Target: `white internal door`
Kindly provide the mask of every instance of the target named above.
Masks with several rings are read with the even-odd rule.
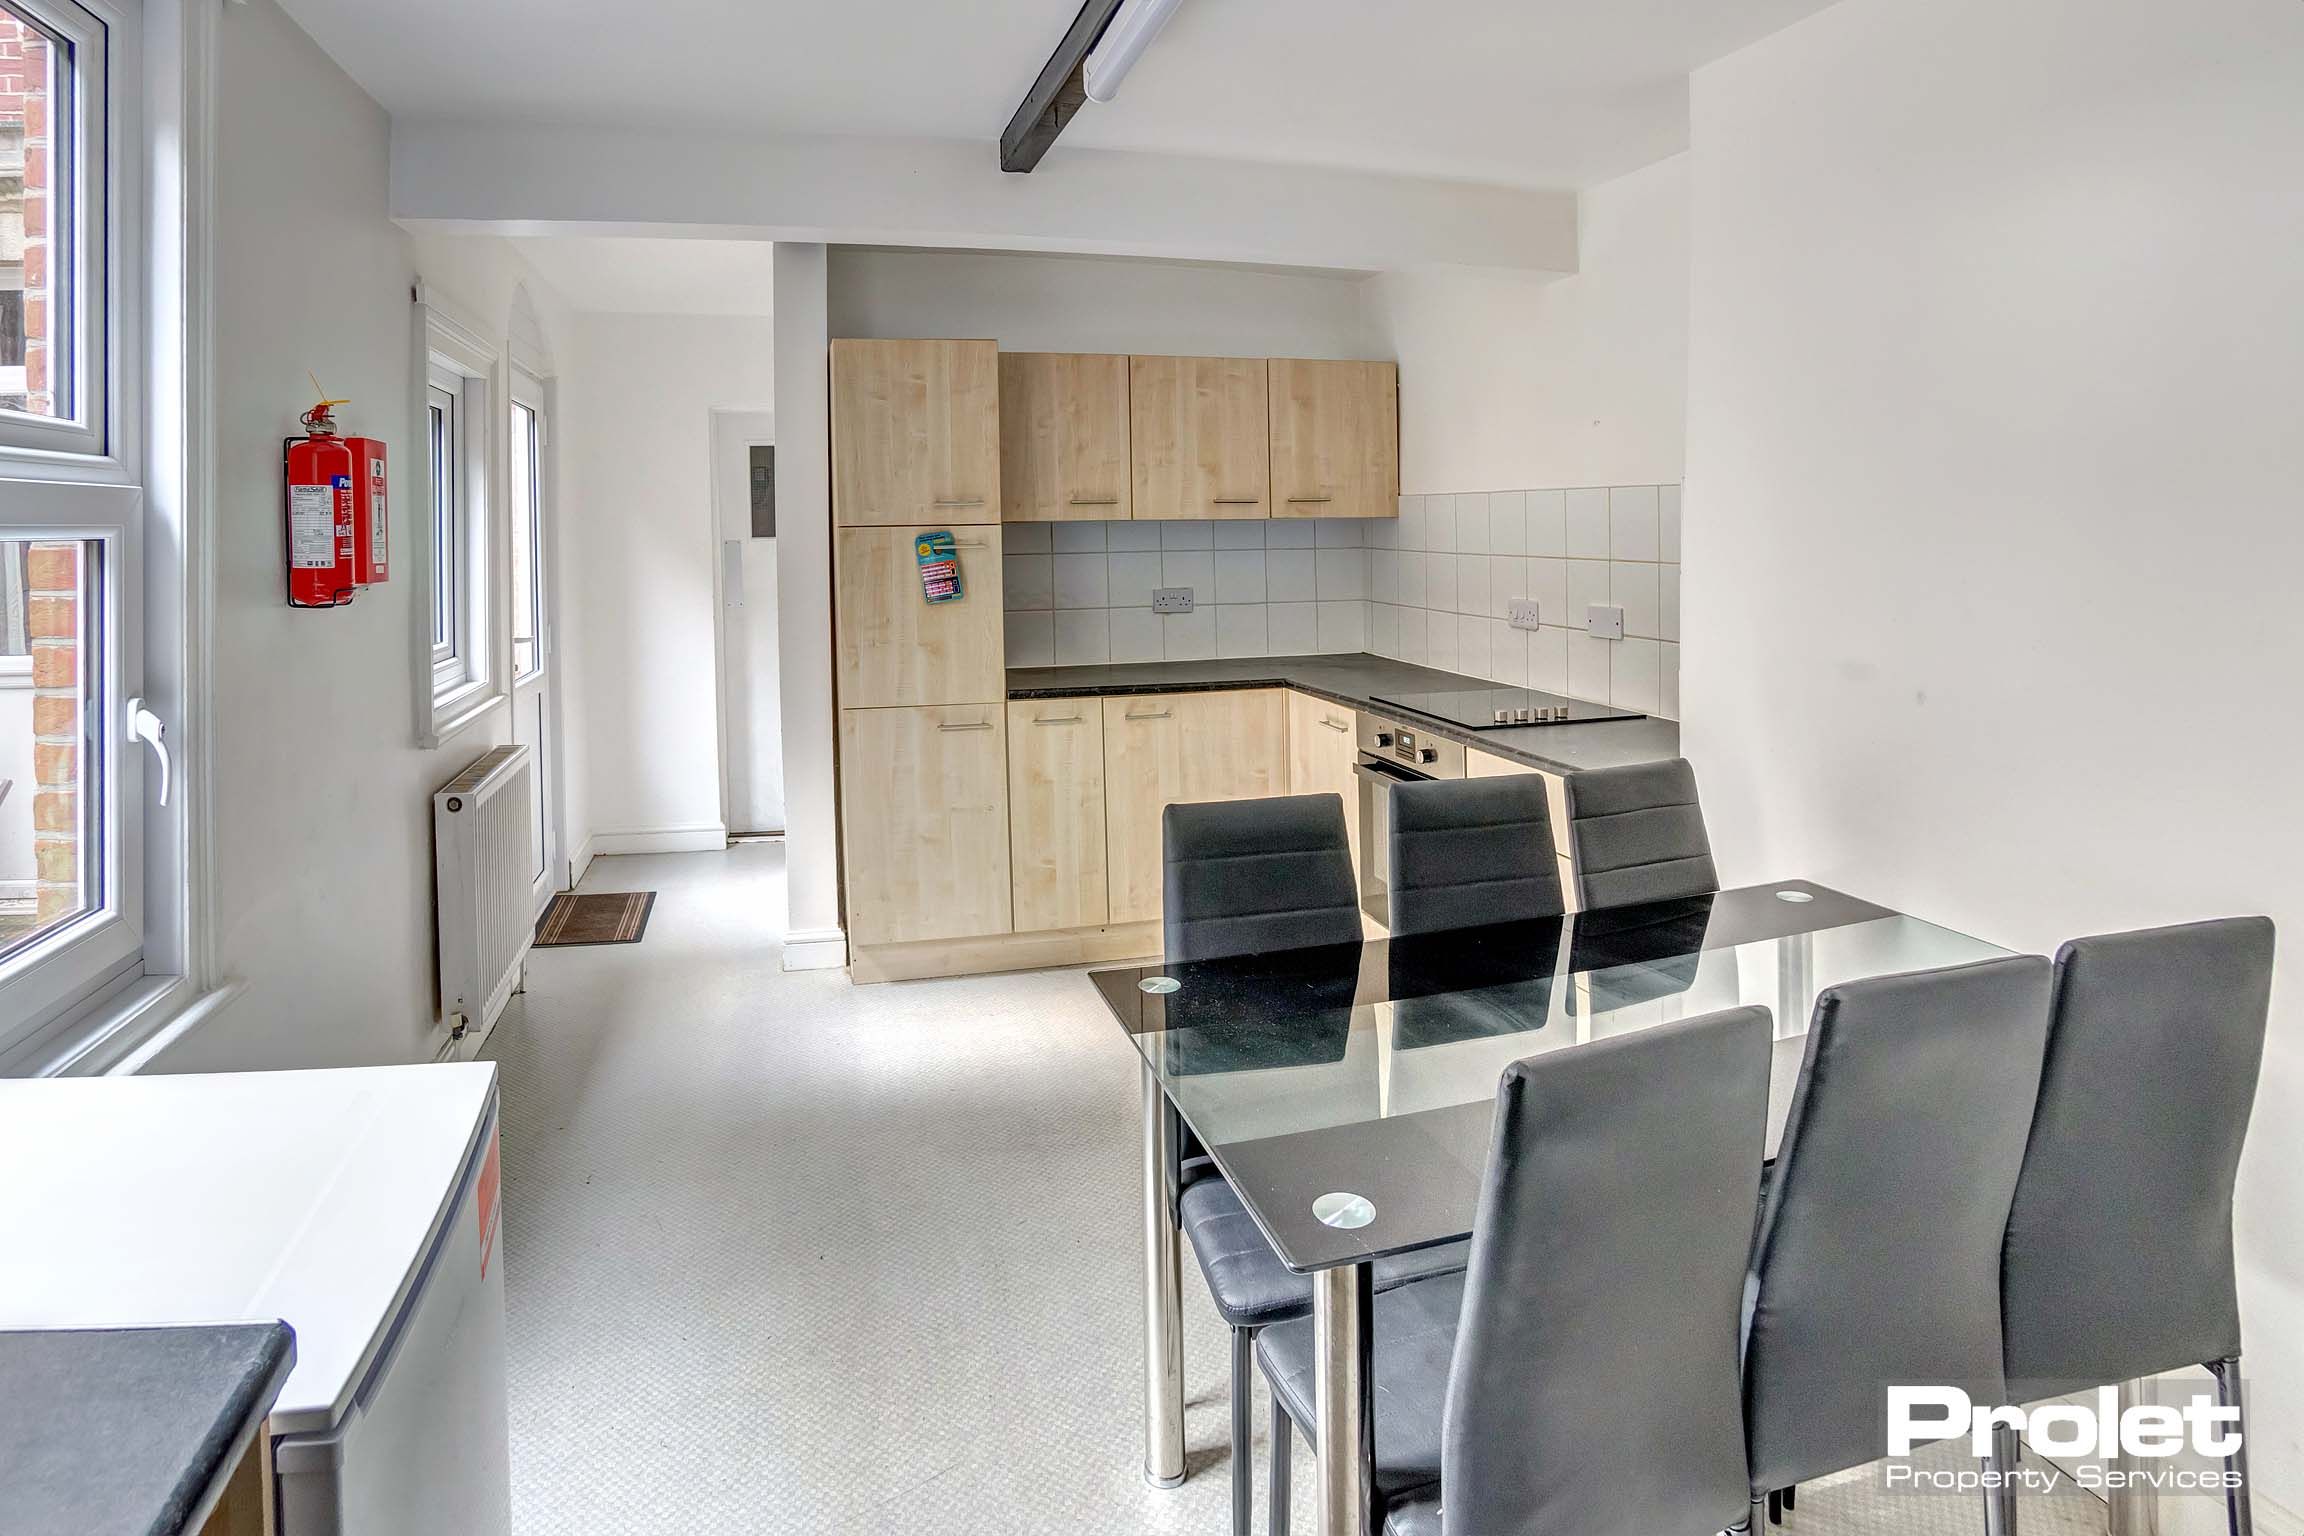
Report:
[[[538,912],[566,882],[566,864],[559,843],[557,740],[554,728],[555,693],[548,577],[552,486],[549,420],[545,388],[540,381],[515,368],[511,396],[509,542],[513,740],[530,748],[534,766],[529,866]]]
[[[770,412],[714,411],[712,423],[714,494],[719,536],[718,588],[722,679],[721,719],[725,824],[734,836],[781,833],[785,822],[777,631],[777,541],[774,535],[774,431]]]

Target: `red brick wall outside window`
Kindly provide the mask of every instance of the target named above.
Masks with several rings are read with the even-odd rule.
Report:
[[[52,417],[55,413],[50,349],[51,311],[50,269],[52,220],[50,86],[52,47],[47,38],[0,3],[0,406]]]

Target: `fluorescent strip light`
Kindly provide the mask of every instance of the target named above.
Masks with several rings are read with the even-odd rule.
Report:
[[[1088,99],[1102,104],[1113,100],[1124,78],[1180,5],[1182,0],[1126,0],[1085,62],[1082,70],[1084,92]]]

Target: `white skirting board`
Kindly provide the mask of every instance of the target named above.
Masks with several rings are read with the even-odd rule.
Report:
[[[781,968],[787,971],[843,968],[847,963],[847,946],[844,932],[837,928],[794,930],[786,934],[783,942]]]
[[[596,832],[586,840],[585,849],[580,852],[580,862],[588,864],[592,856],[717,851],[727,847],[728,835],[724,823],[715,823],[684,826]]]

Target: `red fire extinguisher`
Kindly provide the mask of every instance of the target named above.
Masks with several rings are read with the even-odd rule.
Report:
[[[330,607],[350,603],[358,588],[388,580],[388,518],[384,443],[372,438],[338,436],[332,408],[350,402],[323,397],[299,418],[307,435],[284,441],[289,602],[298,607]]]

